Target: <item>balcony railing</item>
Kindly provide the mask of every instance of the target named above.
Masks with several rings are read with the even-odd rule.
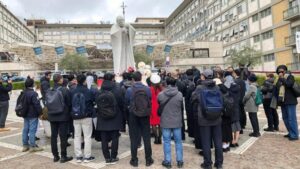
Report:
[[[284,20],[293,20],[298,18],[299,16],[300,18],[300,14],[299,5],[297,5],[288,9],[283,12],[283,16]]]
[[[285,46],[292,46],[296,44],[296,35],[292,35],[290,36],[285,38]]]

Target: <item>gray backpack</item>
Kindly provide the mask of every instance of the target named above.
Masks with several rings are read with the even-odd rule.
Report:
[[[54,115],[61,114],[64,110],[64,105],[65,107],[63,93],[59,90],[63,87],[59,87],[56,89],[51,89],[46,92],[46,100],[45,98],[46,103],[45,106],[46,106],[48,110],[48,114],[51,115],[51,114]]]

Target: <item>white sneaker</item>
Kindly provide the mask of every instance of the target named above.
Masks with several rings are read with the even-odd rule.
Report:
[[[92,156],[88,158],[84,158],[84,162],[83,160],[84,163],[88,163],[94,160],[96,158]]]

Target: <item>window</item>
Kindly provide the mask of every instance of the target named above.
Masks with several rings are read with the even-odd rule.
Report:
[[[201,49],[191,49],[191,53],[193,58],[209,58],[209,49],[205,48]]]
[[[259,17],[259,16],[260,15],[256,14],[252,16],[252,22],[254,22],[258,21]]]
[[[243,9],[242,5],[241,5],[237,7],[237,14],[239,15],[243,13]]]
[[[261,13],[261,18],[267,17],[267,16],[271,15],[271,8],[270,8],[263,10]]]
[[[256,35],[258,36],[254,36],[253,39],[254,43],[256,43],[260,41],[260,35]]]
[[[275,58],[274,54],[267,54],[269,55],[264,55],[264,62],[271,62],[275,60]]]
[[[269,39],[273,37],[273,33],[272,30],[267,32],[266,32],[262,34],[262,39],[264,40]]]

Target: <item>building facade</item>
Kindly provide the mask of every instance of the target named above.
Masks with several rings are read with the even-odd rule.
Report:
[[[0,4],[0,44],[4,44],[17,42],[32,43],[34,42],[35,38],[35,36],[33,32],[28,29],[26,25],[22,23],[19,19],[6,8],[6,6],[1,3]]]
[[[229,53],[230,49],[237,49],[243,46],[252,46],[263,53],[262,66],[256,67],[255,69],[267,71],[273,71],[277,65],[293,63],[295,58],[293,57],[292,48],[284,43],[285,42],[285,38],[291,34],[290,27],[295,28],[295,22],[291,23],[289,18],[285,17],[283,13],[289,8],[291,11],[295,12],[296,1],[288,0],[185,0],[170,16],[166,21],[166,36],[168,41],[219,41],[223,42],[223,56],[225,60]],[[299,9],[297,14],[299,15]]]
[[[92,42],[98,44],[105,44],[110,43],[110,30],[112,26],[111,24],[40,24],[35,26],[35,33],[37,37],[37,42],[56,43],[69,43]],[[163,23],[158,23],[154,24],[150,23],[133,23],[132,25],[136,30],[135,43],[152,43],[165,40],[165,36],[164,25]]]

